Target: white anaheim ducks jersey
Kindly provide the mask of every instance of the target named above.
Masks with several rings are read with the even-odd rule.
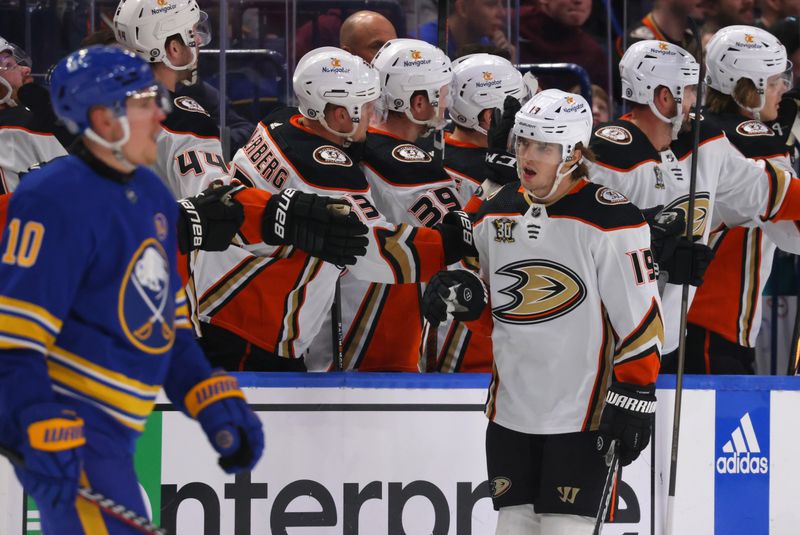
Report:
[[[619,191],[641,210],[661,205],[667,209],[687,211],[689,194],[692,157],[692,131],[682,132],[667,150],[657,151],[642,131],[627,119],[621,119],[597,127],[589,144],[597,157],[596,163],[589,165],[591,180]],[[747,159],[733,147],[719,127],[702,119],[701,123],[693,233],[707,244],[710,231],[712,211],[726,227],[755,226],[762,219],[773,219],[782,207],[791,179],[790,174],[767,165],[766,169]],[[681,286],[668,283],[662,296],[665,327],[664,354],[677,349],[680,317]],[[690,305],[696,289],[690,286]]]
[[[422,318],[420,310],[422,287],[418,284],[388,285],[367,282],[352,271],[341,278],[342,319],[344,336],[343,349],[345,368],[366,371],[386,371],[417,372],[422,334]],[[460,208],[454,181],[431,155],[417,145],[398,138],[390,133],[370,128],[364,147],[364,154],[360,165],[370,187],[377,209],[392,223],[431,227],[440,221],[446,212]]]
[[[228,167],[219,137],[219,128],[207,112],[192,97],[171,95],[173,109],[162,124],[162,130],[157,138],[158,152],[157,161],[153,169],[162,179],[176,198],[182,198],[196,195],[205,189],[213,180],[221,180],[226,183],[230,180]]]
[[[714,227],[709,239],[709,245],[715,252],[715,257],[707,270],[703,285],[698,288],[688,316],[688,321],[718,334],[733,343],[746,347],[754,347],[761,326],[762,308],[762,294],[770,274],[777,242],[782,249],[796,254],[800,252],[800,233],[794,221],[759,222],[757,226],[750,228]],[[765,124],[736,114],[717,114],[705,112],[706,119],[719,126],[737,149],[750,159],[768,161],[775,167],[791,174],[792,170],[784,140]]]
[[[0,111],[0,173],[0,194],[12,193],[19,183],[20,176],[37,167],[55,158],[68,155],[66,151],[56,138],[54,134],[37,130],[32,127],[33,113],[22,107],[14,107]]]
[[[290,188],[328,196],[342,196],[350,200],[360,218],[371,228],[368,250],[349,271],[368,280],[391,283],[417,281],[423,276],[427,279],[442,267],[444,255],[438,231],[388,223],[374,206],[369,186],[357,164],[347,152],[315,134],[300,123],[301,116],[294,107],[277,111],[258,125],[249,142],[236,153],[231,163],[234,176],[252,186],[274,193]],[[341,268],[321,261],[291,247],[271,247],[261,243],[230,248],[222,253],[201,252],[196,263],[194,281],[199,302],[199,319],[235,333],[254,345],[283,357],[293,358],[302,356],[320,330],[323,321],[329,314]],[[331,344],[322,345],[325,354],[307,356],[306,362],[310,369],[325,369],[332,359]]]
[[[644,385],[654,383],[659,371],[663,329],[648,227],[640,212],[622,194],[581,179],[566,196],[547,206],[535,203],[518,184],[506,185],[480,208],[474,227],[475,244],[479,252],[481,276],[489,285],[495,368],[487,402],[487,416],[504,427],[529,434],[554,434],[596,430],[612,373],[618,381]],[[490,314],[486,311],[476,327],[485,328]]]

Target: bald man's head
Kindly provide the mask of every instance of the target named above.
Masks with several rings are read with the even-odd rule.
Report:
[[[362,57],[366,62],[370,63],[379,49],[389,40],[397,38],[395,28],[389,20],[379,13],[371,11],[359,11],[349,16],[342,24],[340,31],[340,47],[353,54]]]

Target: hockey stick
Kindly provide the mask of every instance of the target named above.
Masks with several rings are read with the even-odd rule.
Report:
[[[340,280],[341,274],[336,278],[334,299],[331,308],[332,345],[333,365],[335,371],[343,371],[344,367],[343,348],[342,306],[341,305],[341,291]]]
[[[686,337],[689,291],[690,285],[684,282],[682,290],[678,354],[671,448],[669,483],[667,503],[666,535],[673,535],[674,517],[675,513],[674,508],[677,474],[677,467],[682,396],[686,343]],[[690,188],[686,221],[686,238],[691,243],[693,239],[694,229],[694,214],[696,191],[698,153],[700,132],[701,106],[703,98],[705,67],[699,29],[697,23],[689,16],[689,24],[698,42],[698,55],[699,71],[692,129],[693,140],[692,147],[692,159],[690,177]]]
[[[618,473],[620,460],[619,457],[619,447],[618,440],[614,439],[606,455],[606,463],[609,467],[607,476],[601,496],[601,499],[596,519],[593,535],[600,535],[611,500],[613,487]]]
[[[134,528],[141,533],[152,535],[170,535],[167,530],[156,525],[146,518],[133,511],[89,487],[82,486],[78,486],[77,492],[79,497],[97,506],[101,511]],[[24,458],[20,453],[0,446],[0,455],[4,456],[13,464],[21,467],[25,467]]]
[[[426,318],[423,324],[424,362],[417,366],[420,372],[431,373],[436,372],[438,357],[438,330],[439,324],[432,324]]]

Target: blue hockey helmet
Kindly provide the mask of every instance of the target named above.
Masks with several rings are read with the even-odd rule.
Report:
[[[76,134],[85,132],[90,127],[89,112],[94,106],[102,106],[110,108],[120,117],[125,115],[126,99],[143,91],[156,91],[157,83],[149,65],[134,53],[116,46],[93,46],[71,53],[60,61],[53,70],[50,78],[52,103],[55,113],[63,120],[70,131]]]

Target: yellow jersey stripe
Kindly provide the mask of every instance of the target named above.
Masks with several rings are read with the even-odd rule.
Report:
[[[54,346],[50,351],[51,355],[57,360],[61,360],[79,369],[84,373],[88,375],[92,375],[102,380],[113,384],[119,388],[128,390],[143,397],[155,397],[161,389],[161,385],[152,385],[144,383],[128,377],[122,373],[111,370],[101,366],[66,350],[58,346]]]
[[[62,321],[57,318],[44,308],[29,302],[12,298],[5,296],[0,296],[0,308],[14,312],[18,314],[27,316],[39,322],[45,327],[52,331],[53,334],[57,334],[60,330],[62,326]]]
[[[70,397],[91,405],[108,414],[124,425],[140,433],[145,429],[146,418],[135,418],[128,416],[116,411],[92,398],[80,395],[53,382],[53,390],[58,393],[65,396]]]
[[[24,340],[0,335],[0,349],[31,349],[40,353],[44,356],[46,356],[48,352],[46,347],[38,343],[28,340]]]
[[[155,399],[149,400],[143,400],[115,389],[58,363],[49,358],[47,364],[51,379],[93,398],[114,408],[139,417],[145,418],[150,414],[155,403]]]
[[[10,314],[0,312],[0,333],[27,339],[41,344],[46,347],[52,346],[55,340],[55,336],[46,329],[38,322],[33,320]]]

